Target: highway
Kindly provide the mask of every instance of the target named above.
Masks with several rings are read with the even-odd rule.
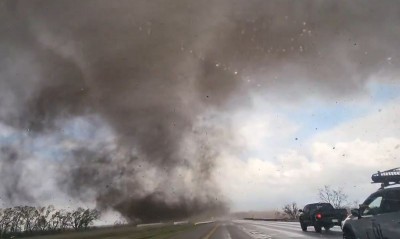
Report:
[[[217,222],[196,226],[194,230],[187,231],[181,234],[172,237],[172,239],[277,239],[300,238],[342,238],[342,233],[340,227],[335,227],[328,231],[322,230],[322,233],[316,233],[312,227],[309,227],[307,232],[302,231],[298,222],[271,222],[261,221],[239,220],[235,220],[233,221],[225,221]]]

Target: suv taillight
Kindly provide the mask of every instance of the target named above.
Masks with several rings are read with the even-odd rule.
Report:
[[[322,219],[322,214],[318,213],[316,216],[317,219]]]

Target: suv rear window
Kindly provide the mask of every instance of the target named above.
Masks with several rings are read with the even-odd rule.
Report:
[[[330,210],[334,209],[332,205],[327,203],[322,203],[324,204],[318,204],[310,205],[310,210]]]

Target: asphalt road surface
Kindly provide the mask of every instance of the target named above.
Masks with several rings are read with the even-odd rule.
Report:
[[[272,222],[260,221],[238,220],[236,221],[232,221],[218,222],[196,226],[195,230],[188,231],[172,238],[175,239],[278,239],[301,238],[342,238],[342,233],[340,227],[335,227],[328,231],[322,230],[322,233],[316,233],[312,227],[309,227],[307,232],[302,231],[298,222]]]

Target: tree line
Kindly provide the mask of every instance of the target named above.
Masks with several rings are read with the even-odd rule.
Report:
[[[99,211],[95,209],[85,209],[80,207],[73,210],[66,210],[64,209],[58,210],[53,206],[42,207],[24,206],[18,206],[2,209],[0,209],[0,225],[1,239],[11,235],[36,234],[40,234],[44,232],[49,232],[69,230],[83,230],[89,228],[100,215]]]

